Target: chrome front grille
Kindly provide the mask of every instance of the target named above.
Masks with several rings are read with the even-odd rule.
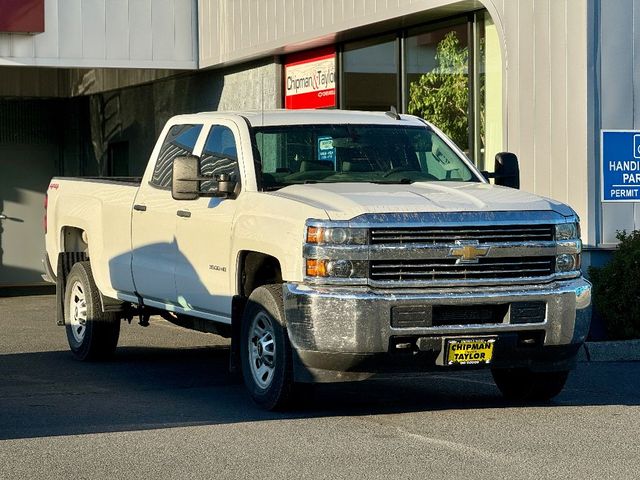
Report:
[[[425,282],[496,279],[533,278],[551,276],[555,271],[555,256],[534,256],[532,257],[495,258],[479,258],[477,263],[457,263],[456,258],[450,258],[419,260],[384,260],[372,261],[370,267],[370,276],[371,280],[383,282],[421,281]]]
[[[554,241],[554,225],[518,225],[496,226],[486,225],[488,226],[459,227],[460,226],[429,227],[375,228],[371,230],[371,244],[405,244],[410,243],[433,244],[452,244],[460,240],[476,240],[482,243],[509,242],[548,241]]]

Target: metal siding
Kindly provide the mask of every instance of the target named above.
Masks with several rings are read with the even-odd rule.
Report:
[[[129,58],[129,29],[124,27],[129,23],[129,14],[127,6],[128,0],[111,0],[105,4],[106,8],[105,19],[106,36],[109,40],[106,45],[106,58],[110,59],[125,60]]]
[[[35,51],[35,47],[33,37],[29,35],[17,34],[13,34],[10,39],[12,56],[19,57],[17,58],[26,57],[30,57],[34,55]]]
[[[45,5],[45,32],[37,35],[11,34],[0,34],[0,65],[32,65],[56,67],[108,67],[197,68],[197,50],[194,46],[198,29],[194,21],[197,0],[46,0]],[[154,20],[152,25],[152,4]]]
[[[168,60],[173,58],[174,37],[175,37],[173,16],[174,18],[174,0],[153,0],[151,4],[152,44],[152,56],[153,60]]]
[[[567,188],[569,171],[567,152],[567,140],[568,116],[566,99],[567,95],[567,31],[566,27],[567,17],[567,6],[565,2],[550,1],[550,10],[549,47],[551,51],[550,69],[552,73],[550,77],[550,122],[554,122],[554,128],[550,128],[550,142],[549,161],[550,184],[549,193],[550,197],[565,202],[569,201]]]
[[[270,1],[268,0],[264,0],[258,3],[256,10],[256,22],[260,27],[258,33],[258,42],[262,44],[268,42],[269,32],[271,26],[267,21],[262,25],[260,24],[259,19],[263,19],[268,20],[268,13]]]
[[[81,6],[83,38],[82,37],[83,58],[89,59],[94,58],[106,58],[106,43],[105,45],[106,36],[105,4],[104,0],[83,0]]]
[[[194,37],[192,33],[196,26],[194,20],[195,11],[193,10],[194,4],[191,0],[175,0],[174,8],[173,23],[174,32],[173,59],[181,61],[188,61],[195,57],[194,46]]]
[[[634,123],[634,52],[632,47],[634,43],[634,0],[617,0],[613,2],[601,2],[601,29],[599,33],[601,41],[601,89],[601,129],[624,129],[639,128]],[[626,203],[602,203],[602,225],[601,240],[604,244],[617,243],[615,236],[617,230],[630,230],[634,228],[634,204]]]
[[[152,33],[152,21],[151,0],[129,0],[130,42],[130,57],[135,60],[151,59],[153,54]]]
[[[0,33],[0,56],[3,57],[10,57],[11,55],[11,35],[9,34],[4,33]]]
[[[47,0],[45,3],[45,18],[46,20],[44,32],[34,36],[35,48],[35,56],[42,58],[53,58],[58,57],[59,53],[58,49],[59,45],[57,40],[59,33],[58,0]],[[0,56],[9,56],[2,53],[0,50]],[[0,45],[2,41],[0,38]]]
[[[564,99],[569,122],[565,127],[567,132],[567,152],[566,157],[568,164],[567,202],[577,210],[582,220],[584,232],[588,232],[590,224],[593,220],[593,206],[588,204],[589,164],[592,160],[588,154],[588,142],[589,138],[587,105],[588,100],[587,79],[588,74],[587,63],[588,27],[587,20],[588,5],[582,0],[567,0],[567,19],[566,28],[567,32],[566,71],[568,89]],[[586,236],[582,238],[589,244],[594,245],[597,239]],[[561,100],[552,97],[553,102]],[[563,128],[559,124],[557,128]]]
[[[564,125],[556,125],[556,119],[551,117],[550,112],[552,102],[550,80],[551,75],[550,64],[553,57],[561,55],[565,52],[559,52],[551,48],[550,41],[550,0],[535,0],[534,27],[534,111],[535,131],[533,136],[535,140],[534,147],[534,163],[533,161],[535,184],[534,189],[537,193],[548,197],[550,193],[552,180],[552,173],[550,158],[551,130],[564,127]]]
[[[535,159],[534,140],[536,134],[535,121],[535,107],[536,103],[534,87],[534,21],[534,0],[523,0],[519,2],[518,32],[518,47],[516,51],[519,58],[518,71],[518,89],[522,93],[515,99],[519,100],[517,107],[517,113],[520,117],[520,129],[515,133],[519,138],[519,148],[515,152],[520,159],[521,163],[522,180],[521,184],[523,189],[529,191],[535,191],[536,181],[534,166]],[[544,99],[536,99],[540,102]]]
[[[520,123],[520,110],[516,100],[520,98],[519,85],[519,74],[520,70],[518,53],[519,37],[517,33],[519,26],[519,2],[514,2],[510,4],[506,4],[503,14],[505,27],[504,28],[504,42],[506,49],[507,59],[505,77],[506,100],[505,104],[506,112],[506,119],[507,124],[505,140],[505,149],[512,152],[518,152],[520,149],[519,139]]]
[[[58,16],[62,23],[59,33],[59,54],[61,58],[83,58],[82,37],[82,5],[81,0],[58,0]],[[45,20],[45,30],[46,28],[46,18]]]

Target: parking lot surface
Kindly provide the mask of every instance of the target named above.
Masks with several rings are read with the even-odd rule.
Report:
[[[155,318],[148,328],[123,323],[119,348],[113,361],[92,364],[75,361],[68,350],[64,328],[55,326],[53,296],[0,298],[0,479],[64,478],[89,479],[215,478],[296,479],[344,478],[585,479],[640,479],[640,363],[581,363],[564,390],[552,403],[526,406],[504,403],[486,371],[436,374],[314,387],[297,409],[283,413],[263,412],[252,403],[239,380],[227,373],[228,342],[220,337],[187,331]]]

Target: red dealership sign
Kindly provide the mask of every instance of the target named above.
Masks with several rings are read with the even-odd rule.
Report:
[[[44,0],[0,0],[0,32],[25,33],[37,33],[44,32]]]
[[[336,107],[336,55],[334,46],[321,49],[290,55],[286,58],[285,69],[285,105],[287,109],[319,108]]]

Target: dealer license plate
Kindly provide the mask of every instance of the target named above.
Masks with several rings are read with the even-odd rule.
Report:
[[[490,363],[492,359],[495,338],[480,338],[478,339],[459,339],[446,341],[447,365],[454,365]]]

